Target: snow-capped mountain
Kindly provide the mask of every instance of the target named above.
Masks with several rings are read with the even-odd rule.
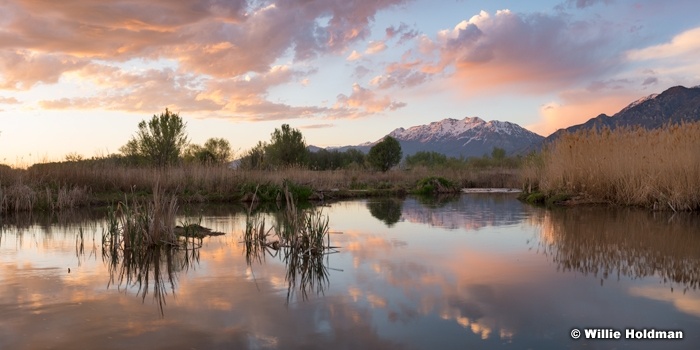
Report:
[[[413,154],[420,151],[434,151],[453,157],[465,157],[480,156],[491,153],[494,147],[502,148],[509,154],[541,141],[543,137],[527,130],[514,123],[499,121],[486,121],[477,117],[469,117],[459,120],[450,118],[424,125],[413,126],[407,129],[399,127],[388,134],[398,140],[401,145],[404,156]],[[343,151],[353,147],[366,153],[374,145],[384,138],[372,142],[368,142],[355,146],[346,146],[338,149]]]
[[[622,113],[635,107],[642,104],[647,101],[652,100],[658,96],[659,94],[654,93],[647,96],[641,98],[633,102],[621,110],[620,113]]]

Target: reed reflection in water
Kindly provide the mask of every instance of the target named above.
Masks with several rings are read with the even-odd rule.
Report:
[[[266,230],[265,216],[261,213],[253,213],[249,210],[246,221],[246,226],[243,239],[246,262],[251,269],[254,262],[261,264],[266,255],[279,258],[284,262],[286,270],[285,279],[288,284],[287,293],[287,305],[293,296],[298,285],[303,300],[307,300],[311,291],[322,295],[329,284],[328,254],[336,253],[338,247],[331,247],[330,242],[329,219],[320,209],[304,210],[298,209],[289,192],[285,189],[286,205],[284,211],[278,212],[275,218],[276,223]]]
[[[109,275],[108,288],[114,285],[120,290],[135,289],[137,294],[145,301],[148,294],[151,293],[162,317],[164,313],[164,308],[169,287],[171,293],[175,294],[177,284],[178,274],[199,264],[199,249],[202,245],[202,238],[190,237],[181,237],[179,245],[162,245],[152,246],[142,249],[124,249],[119,246],[113,246],[107,245],[103,246],[102,255],[103,261],[108,267]]]
[[[543,253],[549,256],[561,271],[576,271],[585,275],[592,274],[601,278],[601,284],[611,276],[617,276],[618,281],[623,276],[635,279],[651,276],[659,276],[664,283],[670,283],[672,288],[679,285],[683,290],[696,289],[700,286],[700,233],[697,229],[700,225],[700,218],[697,214],[681,213],[672,214],[629,209],[592,208],[576,208],[576,210],[561,210],[543,211],[541,216],[532,217],[542,228],[540,248]]]

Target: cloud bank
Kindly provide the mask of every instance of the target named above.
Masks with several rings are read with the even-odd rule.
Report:
[[[251,119],[275,119],[301,116],[344,113],[313,106],[294,106],[268,101],[267,94],[269,89],[304,74],[313,74],[314,70],[279,69],[280,61],[290,60],[300,66],[320,56],[343,54],[349,46],[367,39],[375,16],[378,12],[403,4],[406,0],[353,1],[329,0],[310,3],[305,0],[262,1],[224,0],[177,1],[161,0],[138,2],[127,0],[107,0],[103,1],[71,0],[67,2],[7,0],[3,2],[0,18],[0,89],[26,91],[40,84],[49,86],[67,78],[77,84],[87,84],[98,89],[94,95],[77,97],[65,96],[39,102],[42,108],[103,108],[128,111],[151,111],[175,104],[180,110],[217,111],[222,116]],[[142,70],[129,68],[132,62],[150,62],[157,67]],[[368,54],[380,52],[387,47],[382,41],[367,46]]]

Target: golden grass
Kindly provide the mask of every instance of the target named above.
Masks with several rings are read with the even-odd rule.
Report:
[[[596,130],[586,130],[562,136],[539,155],[531,158],[523,168],[526,189],[537,188],[547,194],[561,193],[580,194],[593,199],[626,205],[642,206],[658,209],[671,209],[675,211],[700,209],[700,122],[671,125],[655,130],[648,130],[641,128],[622,128],[612,131],[608,129]]]
[[[153,191],[153,198],[148,201],[141,201],[134,198],[130,199],[126,197],[123,202],[118,203],[116,209],[111,209],[108,214],[108,228],[102,242],[113,248],[120,247],[126,250],[157,246],[164,244],[178,246],[178,240],[174,232],[177,209],[177,198],[173,195],[164,193],[156,183]]]
[[[518,187],[521,182],[516,169],[501,167],[486,168],[434,169],[415,167],[410,170],[394,170],[386,172],[379,172],[357,169],[350,169],[330,171],[317,171],[300,168],[290,168],[277,171],[255,170],[234,170],[224,166],[208,165],[186,165],[168,168],[125,167],[110,163],[90,163],[67,162],[35,165],[27,169],[0,169],[0,214],[41,208],[46,211],[57,211],[85,205],[101,197],[119,201],[122,193],[149,194],[157,183],[161,189],[175,195],[184,202],[200,202],[213,199],[229,200],[241,197],[243,185],[274,184],[281,188],[286,180],[298,185],[306,186],[316,191],[336,189],[354,190],[377,189],[385,190],[398,189],[411,190],[420,179],[432,176],[444,177],[462,187]]]

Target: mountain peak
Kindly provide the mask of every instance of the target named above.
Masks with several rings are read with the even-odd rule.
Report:
[[[646,129],[653,129],[662,127],[670,123],[676,124],[682,122],[700,121],[700,88],[688,88],[681,86],[674,86],[658,94],[652,94],[641,98],[633,102],[611,117],[602,114],[583,123],[558,130],[544,140],[544,144],[550,143],[566,132],[574,132],[578,130],[605,127],[613,129],[619,127],[642,127]]]
[[[444,154],[451,157],[465,157],[480,156],[491,153],[494,147],[503,148],[508,154],[518,151],[532,144],[540,142],[543,137],[527,130],[514,123],[494,120],[487,122],[477,116],[460,119],[448,118],[422,125],[413,126],[408,128],[400,127],[387,134],[397,140],[401,145],[404,155],[412,155],[420,151],[435,152]],[[368,142],[355,146],[348,146],[336,148],[341,151],[354,148],[367,153],[371,147],[384,139],[382,138],[374,142]]]
[[[485,121],[477,116],[473,116],[475,117],[464,117],[466,118],[462,119],[462,122],[468,123],[472,123],[479,124],[485,123]]]
[[[518,125],[509,122],[494,120],[487,122],[479,117],[474,116],[461,119],[448,118],[422,125],[413,126],[408,128],[397,128],[389,134],[400,142],[404,150],[404,154],[409,155],[419,151],[433,151],[456,157],[463,156],[480,156],[491,151],[495,147],[504,148],[508,153],[532,143],[539,141],[542,137],[523,128]]]
[[[623,112],[641,104],[647,101],[652,100],[658,96],[659,94],[654,93],[647,96],[641,98],[633,102],[621,110],[621,112]]]

